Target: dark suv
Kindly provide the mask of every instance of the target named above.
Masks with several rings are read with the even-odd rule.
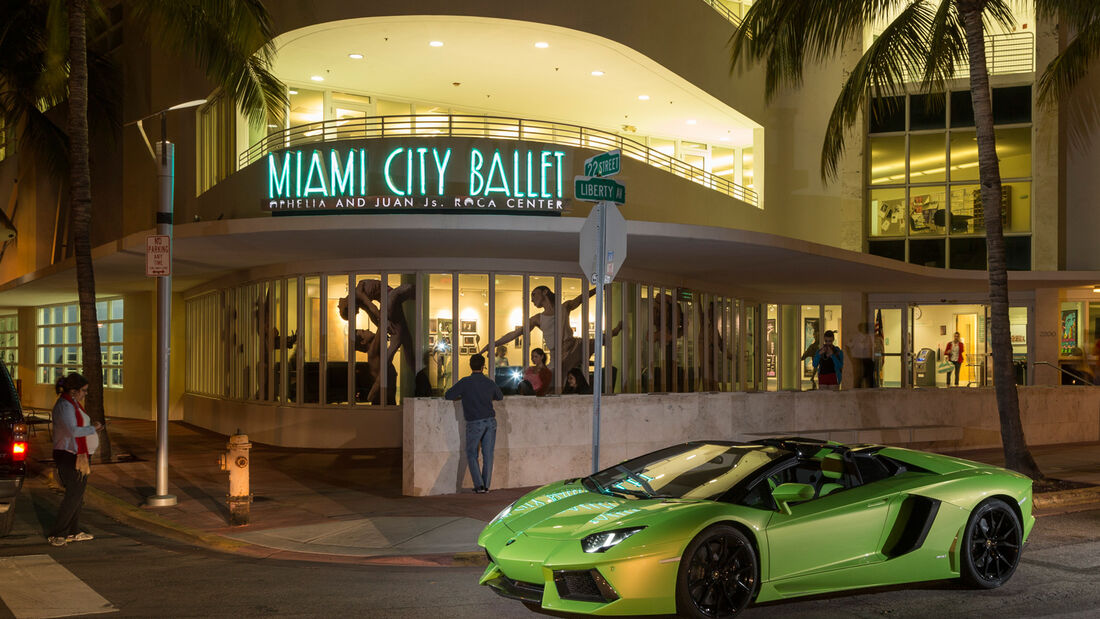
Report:
[[[0,536],[9,534],[14,522],[16,500],[21,490],[25,477],[25,458],[28,450],[27,429],[18,396],[5,364],[0,363],[0,511]]]

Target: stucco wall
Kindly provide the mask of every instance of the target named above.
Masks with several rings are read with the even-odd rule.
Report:
[[[940,449],[994,447],[1000,444],[999,423],[992,389],[946,389],[938,390],[867,390],[832,392],[733,393],[621,395],[602,399],[600,467],[668,445],[695,439],[752,440],[757,434],[818,434],[831,429],[830,438],[850,441],[909,440]],[[592,403],[588,396],[567,396],[552,398],[509,397],[496,405],[498,424],[492,484],[496,488],[529,486],[591,473]],[[463,454],[459,403],[435,399],[410,399],[405,401],[403,422],[404,494],[417,496],[450,493],[470,485]],[[1020,389],[1021,411],[1028,442],[1034,445],[1099,440],[1100,436],[1100,388],[1025,387]],[[856,429],[914,427],[928,427],[925,435],[883,431],[859,433]],[[932,429],[949,425],[947,434]]]

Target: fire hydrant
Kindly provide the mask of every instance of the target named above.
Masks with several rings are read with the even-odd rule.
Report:
[[[230,524],[235,525],[244,525],[249,523],[250,517],[250,507],[252,496],[249,490],[249,451],[251,447],[247,435],[241,434],[239,428],[237,433],[230,437],[227,446],[227,452],[219,456],[219,463],[221,470],[229,472],[229,493],[226,497],[230,513]]]

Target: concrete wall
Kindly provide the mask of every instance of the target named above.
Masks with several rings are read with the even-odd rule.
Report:
[[[925,447],[949,450],[1000,446],[999,423],[992,389],[945,389],[941,390],[866,390],[831,392],[730,393],[619,395],[602,400],[600,468],[670,444],[697,439],[751,440],[761,434],[825,434],[834,440],[919,443]],[[566,396],[551,398],[509,397],[496,405],[498,424],[492,483],[495,488],[532,486],[591,473],[592,403],[588,396]],[[463,452],[461,405],[436,399],[407,399],[403,418],[403,494],[416,496],[451,493],[470,485]],[[1025,387],[1020,389],[1021,411],[1028,443],[1035,445],[1100,440],[1100,388]],[[916,431],[900,430],[920,426]]]
[[[287,447],[345,449],[396,447],[401,443],[401,409],[397,407],[363,407],[354,409],[327,407],[289,407],[267,404],[222,400],[187,394],[183,396],[184,421],[226,435],[235,433],[238,429],[249,436],[251,441]]]

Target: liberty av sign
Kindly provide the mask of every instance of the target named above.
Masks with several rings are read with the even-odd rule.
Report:
[[[326,150],[290,150],[268,154],[266,161],[267,196],[262,203],[263,210],[275,212],[407,210],[496,210],[558,213],[568,208],[569,201],[563,194],[566,153],[562,151],[519,148],[509,150],[472,147],[467,150],[434,146],[409,145],[384,149],[352,148],[333,148]]]

